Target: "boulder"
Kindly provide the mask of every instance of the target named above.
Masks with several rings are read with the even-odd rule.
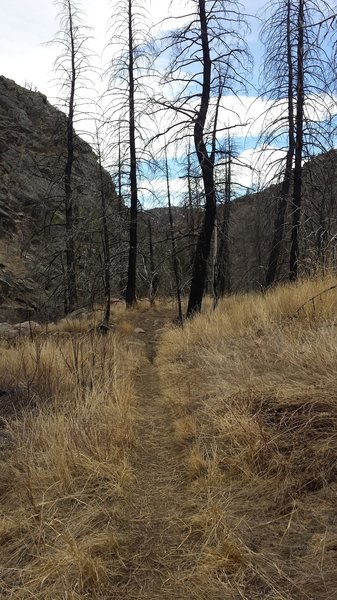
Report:
[[[0,322],[0,336],[1,336],[8,331],[8,329],[12,328],[12,326],[11,324],[6,322],[2,322],[1,324]]]
[[[0,338],[9,339],[14,339],[18,337],[19,337],[20,333],[19,333],[18,329],[9,323],[5,322],[1,323],[0,324]]]
[[[20,333],[24,335],[32,333],[38,333],[42,332],[43,328],[40,324],[34,321],[23,321],[25,322],[18,323],[14,325],[13,324],[13,328],[17,330]]]
[[[42,326],[38,323],[34,321],[25,321],[23,322],[14,324],[14,325],[7,322],[0,323],[0,338],[8,339],[15,339],[22,335],[29,335],[32,333],[39,333],[43,331]]]

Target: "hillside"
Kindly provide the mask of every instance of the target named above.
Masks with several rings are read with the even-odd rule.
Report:
[[[95,331],[95,314],[82,320],[63,320],[27,341],[1,342],[0,381],[3,407],[7,407],[0,434],[0,587],[3,600],[53,599],[130,600],[240,600],[330,600],[335,597],[337,537],[335,511],[337,482],[336,405],[336,341],[337,279],[333,277],[279,287],[265,294],[237,295],[222,301],[214,313],[210,308],[180,329],[171,325],[175,309],[165,303],[150,309],[143,304],[136,312],[113,307],[113,330],[103,337]]]
[[[66,150],[66,116],[50,104],[44,95],[29,90],[2,76],[0,82],[0,320],[26,318],[35,314],[42,316],[60,314],[63,309],[63,253],[64,249],[63,184]],[[76,135],[75,142],[75,156],[73,180],[74,200],[77,212],[77,230],[78,250],[81,257],[78,265],[81,275],[79,282],[82,303],[88,303],[88,281],[93,269],[98,270],[99,260],[93,256],[94,237],[99,235],[95,228],[99,215],[100,189],[97,158],[89,144]],[[112,211],[116,210],[114,190],[110,176],[105,172],[105,184],[109,189],[107,193]],[[99,298],[101,286],[98,280],[97,293]]]
[[[272,242],[275,214],[278,199],[279,185],[272,185],[260,192],[235,198],[230,202],[228,233],[228,250],[227,254],[230,291],[236,293],[260,289],[264,286],[269,254]],[[337,152],[334,150],[315,157],[305,163],[303,170],[303,190],[300,238],[300,272],[302,276],[309,276],[320,270],[336,267],[337,206],[336,199],[337,181],[336,170]],[[193,208],[193,216],[187,201],[184,206],[172,208],[178,247],[178,252],[184,293],[188,293],[191,274],[191,265],[199,226],[202,219],[202,210],[199,197],[199,204]],[[172,275],[172,263],[170,255],[169,226],[168,209],[164,207],[151,209],[146,211],[147,218],[151,217],[155,252],[155,264],[161,280],[161,292],[165,294],[172,293]],[[281,249],[280,262],[277,275],[279,281],[287,281],[289,273],[289,256],[292,222],[291,198],[289,198],[285,221],[284,240]],[[217,215],[217,242],[220,243],[224,206],[220,193]],[[141,228],[141,249],[144,255],[148,255],[148,240],[147,227]],[[211,265],[209,265],[208,291],[211,292]],[[145,286],[142,293],[147,293]],[[139,270],[143,266],[140,261]]]
[[[337,205],[336,201],[337,181],[336,169],[337,151],[333,150],[312,158],[303,165],[302,211],[300,237],[300,271],[302,276],[310,275],[321,269],[336,267],[336,254],[335,237],[337,233]],[[246,291],[257,289],[264,285],[268,258],[272,241],[272,235],[279,189],[277,185],[272,185],[263,191],[238,198],[232,202],[229,229],[231,288],[233,292]],[[285,222],[284,242],[282,246],[277,280],[287,280],[289,271],[289,257],[292,220],[291,197],[289,199]]]

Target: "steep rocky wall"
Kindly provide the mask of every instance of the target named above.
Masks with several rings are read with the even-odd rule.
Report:
[[[63,179],[66,149],[66,116],[49,103],[43,94],[25,89],[5,77],[0,77],[0,320],[7,318],[8,314],[14,312],[13,318],[21,317],[25,318],[36,311],[58,313],[62,312],[64,279],[64,254]],[[98,257],[97,244],[100,234],[100,188],[96,155],[86,142],[75,136],[75,159],[73,173],[74,200],[76,209],[79,283],[83,303],[88,300],[94,264]],[[105,173],[105,184],[108,189],[109,209],[112,214],[115,209],[115,196],[111,178]],[[95,284],[100,295],[100,276]]]

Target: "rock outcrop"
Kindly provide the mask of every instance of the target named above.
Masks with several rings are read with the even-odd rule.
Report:
[[[25,89],[5,77],[0,77],[0,321],[26,319],[38,313],[51,317],[62,312],[64,280],[64,250],[63,181],[66,151],[66,118],[63,113],[51,105],[43,94]],[[94,289],[93,274],[99,261],[97,245],[100,234],[99,227],[100,188],[97,158],[89,144],[76,135],[73,175],[74,201],[75,205],[79,282],[79,290],[82,303],[86,303],[90,294],[100,295],[100,277],[96,280]],[[111,179],[106,172],[104,176],[108,195],[110,212],[114,212],[115,196]]]

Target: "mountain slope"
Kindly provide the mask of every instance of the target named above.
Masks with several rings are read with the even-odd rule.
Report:
[[[25,317],[27,311],[31,314],[35,308],[41,312],[48,303],[50,313],[58,313],[62,311],[64,232],[63,201],[63,178],[66,156],[66,116],[49,103],[44,95],[23,88],[5,77],[0,77],[0,264],[0,320],[15,313]],[[90,145],[76,135],[75,140],[75,157],[73,171],[73,197],[76,211],[77,245],[80,258],[78,267],[80,272],[79,285],[82,303],[88,302],[89,275],[92,279],[93,269],[100,270],[94,257],[99,239],[100,199],[100,188],[97,158]],[[105,182],[110,211],[114,209],[115,199],[114,190],[110,176],[105,172]],[[102,288],[99,278],[96,283],[98,296]],[[89,222],[93,231],[88,234]]]

